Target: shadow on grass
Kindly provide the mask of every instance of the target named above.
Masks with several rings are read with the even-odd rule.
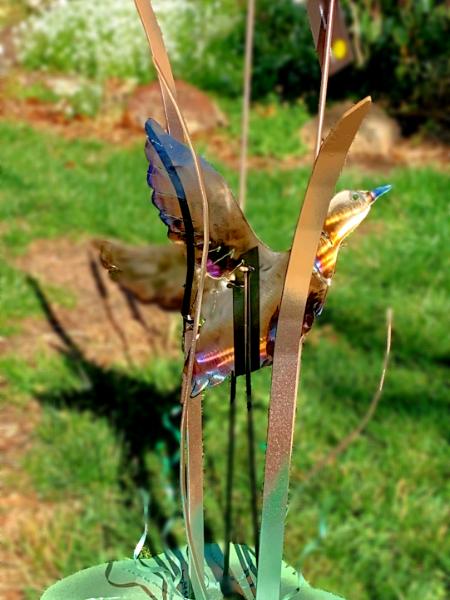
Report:
[[[148,490],[152,499],[151,510],[152,519],[161,532],[167,524],[167,517],[163,507],[154,500],[158,495],[152,487],[152,481],[146,465],[146,456],[148,452],[155,452],[160,445],[164,444],[169,457],[174,457],[169,476],[173,489],[178,489],[178,442],[180,386],[164,393],[153,384],[113,368],[104,368],[87,359],[83,352],[62,325],[38,281],[28,276],[28,282],[40,304],[49,324],[61,341],[63,346],[59,351],[73,372],[77,374],[85,384],[82,389],[50,390],[37,395],[38,400],[53,407],[74,409],[80,411],[88,410],[96,415],[107,419],[116,432],[118,439],[122,441],[127,472],[131,472],[133,483],[138,487]],[[171,546],[177,542],[169,532],[165,541]]]

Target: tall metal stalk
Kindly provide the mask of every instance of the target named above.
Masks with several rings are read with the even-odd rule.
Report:
[[[324,50],[320,91],[319,99],[318,118],[318,124],[315,149],[315,159],[318,156],[322,141],[323,126],[328,84],[331,53],[331,45],[333,30],[335,7],[335,0],[329,0],[329,7],[328,14],[326,17],[326,38]]]
[[[251,374],[251,356],[252,352],[251,343],[251,304],[249,278],[253,275],[248,266],[244,272],[244,320],[245,342],[245,367],[246,389],[247,423],[248,463],[250,484],[251,502],[251,511],[254,545],[257,558],[259,551],[259,530],[258,507],[257,475],[255,445],[254,422]],[[255,273],[255,276],[259,277],[259,273]]]

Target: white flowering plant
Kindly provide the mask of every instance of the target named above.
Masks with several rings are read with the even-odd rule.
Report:
[[[86,82],[74,93],[67,96],[62,96],[64,103],[64,111],[67,117],[87,116],[92,117],[96,116],[102,106],[103,92],[102,86],[92,82]]]
[[[97,3],[90,0],[55,0],[49,6],[45,6],[19,25],[16,32],[21,63],[31,69],[42,69],[75,73],[92,78],[104,79],[111,76],[148,80],[151,73],[148,49],[144,34],[132,0],[103,0]]]
[[[109,77],[131,78],[141,82],[150,80],[155,75],[150,65],[148,47],[133,0],[103,0],[97,3],[90,0],[52,0],[26,0],[33,3],[36,11],[17,27],[19,57],[23,65],[31,69],[41,69],[79,74],[91,78],[105,79]],[[163,30],[164,37],[176,74],[203,87],[215,89],[219,88],[226,71],[234,70],[235,65],[230,63],[227,70],[226,52],[220,46],[220,39],[235,25],[237,9],[233,0],[154,0],[153,5]]]
[[[22,100],[35,100],[54,105],[54,110],[67,118],[82,117],[95,117],[102,107],[104,90],[102,83],[84,78],[71,76],[49,77],[28,81],[21,78],[8,80],[7,87],[8,96]]]

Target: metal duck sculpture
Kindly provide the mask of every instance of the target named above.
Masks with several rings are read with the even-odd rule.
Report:
[[[196,396],[206,388],[219,384],[237,369],[235,362],[235,335],[233,313],[233,288],[238,286],[242,269],[256,269],[248,263],[249,253],[256,249],[259,280],[259,331],[257,344],[259,359],[252,361],[252,370],[272,364],[279,308],[285,275],[290,253],[273,251],[258,238],[250,226],[223,177],[205,159],[200,159],[210,210],[214,217],[210,224],[210,244],[208,252],[207,274],[202,309],[203,323],[197,343],[193,380],[192,395]],[[195,197],[196,176],[191,152],[186,146],[167,133],[153,119],[146,122],[146,154],[149,164],[147,180],[153,191],[152,200],[168,230],[168,235],[176,246],[151,246],[147,248],[136,248],[109,241],[97,242],[103,264],[115,280],[131,291],[142,301],[162,304],[164,308],[180,308],[186,269],[185,252],[179,249],[186,243],[185,224],[179,202],[184,197]],[[334,273],[341,244],[367,216],[375,200],[391,189],[389,184],[367,191],[342,191],[335,195],[330,204],[317,251],[302,329],[303,336],[310,330],[315,318],[321,314]],[[191,202],[190,207],[198,255],[202,249],[203,234],[200,202]]]

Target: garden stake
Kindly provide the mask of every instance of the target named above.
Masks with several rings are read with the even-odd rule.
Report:
[[[252,341],[250,316],[251,312],[251,301],[249,287],[249,273],[247,269],[244,274],[244,332],[246,396],[247,416],[247,435],[249,470],[251,493],[251,509],[254,544],[257,557],[259,545],[258,507],[257,491],[255,442],[252,395],[251,388],[251,345]],[[247,186],[249,125],[251,94],[253,46],[255,20],[255,0],[248,0],[247,5],[246,34],[244,70],[244,82],[240,165],[239,188],[239,204],[242,210],[245,211]],[[259,312],[259,300],[255,309]],[[259,324],[257,335],[259,339]],[[259,279],[258,272],[255,277]],[[240,268],[249,269],[244,266]]]
[[[248,264],[244,268],[244,304],[245,310],[244,314],[245,348],[245,369],[246,391],[247,421],[247,435],[251,501],[250,506],[252,521],[254,546],[257,559],[258,561],[259,545],[258,503],[257,480],[257,475],[255,443],[252,392],[251,374],[252,368],[252,314],[252,298],[250,284],[250,280],[254,273],[254,279],[258,280],[258,272]],[[259,302],[257,302],[257,309],[259,313]]]

